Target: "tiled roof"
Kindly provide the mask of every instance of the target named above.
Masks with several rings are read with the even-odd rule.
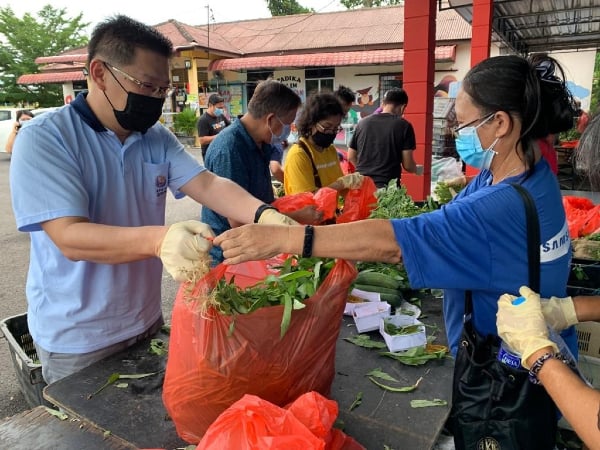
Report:
[[[277,68],[327,67],[357,65],[390,64],[403,62],[404,52],[401,48],[391,50],[379,50],[344,52],[325,52],[305,54],[297,54],[262,56],[222,59],[212,61],[207,70],[239,70]],[[436,47],[435,58],[437,62],[454,61],[455,55],[455,46]]]
[[[23,85],[29,85],[53,83],[62,83],[70,81],[77,81],[86,80],[81,70],[76,71],[47,73],[24,74],[17,79],[17,83]]]
[[[339,12],[301,14],[210,25],[211,49],[213,40],[217,35],[232,46],[228,49],[243,56],[272,53],[309,51],[338,49],[351,50],[363,50],[369,48],[397,48],[402,46],[404,39],[404,6],[364,8]],[[471,38],[471,26],[452,9],[437,12],[436,39],[438,43],[453,43]],[[206,26],[198,27],[206,31]]]
[[[211,63],[211,70],[232,67],[246,68],[273,67],[274,63],[280,61],[279,67],[376,64],[401,62],[403,58],[404,24],[404,6],[364,8],[337,12],[301,14],[243,21],[196,26],[187,25],[171,19],[154,27],[171,40],[176,51],[189,50],[207,50],[213,55],[233,59],[226,62],[222,59]],[[42,65],[41,70],[49,73],[25,75],[19,78],[18,84],[36,84],[30,80],[42,79],[41,83],[83,80],[80,70],[76,72],[71,69],[81,65],[87,60],[87,51],[84,47],[66,51],[57,56],[37,57],[36,63]],[[436,39],[436,60],[441,61],[454,58],[454,43],[471,39],[471,26],[452,9],[437,12]],[[437,53],[451,51],[451,56]],[[66,78],[70,72],[74,78]],[[243,60],[236,62],[241,56]]]

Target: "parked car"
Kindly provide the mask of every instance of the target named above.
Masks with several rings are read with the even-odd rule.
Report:
[[[23,108],[16,108],[0,107],[0,151],[5,152],[5,145],[8,138],[12,130],[15,125],[16,119],[16,112]]]

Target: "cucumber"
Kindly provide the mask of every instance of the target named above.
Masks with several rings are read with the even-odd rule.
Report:
[[[385,287],[372,285],[354,283],[354,288],[365,291],[370,292],[376,292],[382,294],[397,295],[401,296],[401,292],[396,289],[390,289]]]
[[[396,290],[404,287],[404,283],[402,281],[394,279],[392,276],[377,272],[359,272],[355,281],[356,283],[364,285],[368,285],[379,286],[390,289]]]
[[[380,293],[380,296],[381,300],[386,302],[390,304],[392,308],[395,308],[400,306],[403,300],[403,296],[400,293],[396,294],[392,294]]]

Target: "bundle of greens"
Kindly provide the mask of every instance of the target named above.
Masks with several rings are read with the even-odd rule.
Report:
[[[370,218],[389,219],[411,217],[437,209],[438,205],[429,196],[423,206],[417,205],[407,192],[406,187],[397,185],[397,179],[392,179],[386,188],[380,189],[376,192],[377,204],[369,217]]]
[[[311,297],[315,293],[336,262],[332,259],[310,258],[302,258],[295,256],[290,256],[281,266],[276,268],[280,272],[276,275],[270,275],[255,285],[242,289],[235,285],[234,277],[229,282],[222,278],[212,292],[206,306],[214,307],[220,313],[226,315],[249,314],[263,307],[279,305],[284,305],[283,317],[281,324],[281,336],[285,335],[290,323],[292,311],[305,308],[303,301]]]

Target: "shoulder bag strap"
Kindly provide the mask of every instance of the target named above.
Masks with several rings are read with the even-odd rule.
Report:
[[[512,182],[511,185],[519,193],[523,200],[526,216],[527,232],[527,236],[529,283],[529,287],[536,292],[540,293],[540,274],[541,270],[540,253],[540,244],[541,242],[539,221],[536,207],[533,199],[528,191],[520,185]],[[472,311],[472,291],[468,290],[465,294],[465,322],[470,318]]]
[[[311,163],[313,170],[313,176],[315,181],[315,185],[317,188],[321,188],[322,184],[319,175],[318,170],[315,164],[312,156],[311,153],[304,142],[300,138],[297,143],[298,143],[299,147],[306,153]]]

